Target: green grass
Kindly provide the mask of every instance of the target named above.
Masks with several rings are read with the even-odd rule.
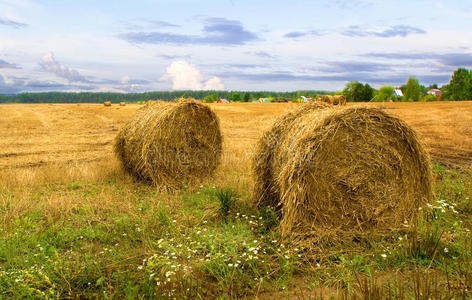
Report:
[[[301,290],[314,298],[318,297],[318,288],[323,287],[340,290],[342,294],[360,298],[392,295],[392,298],[434,298],[438,295],[466,295],[472,286],[471,267],[472,245],[470,237],[472,205],[472,175],[469,171],[434,164],[436,201],[422,210],[422,218],[404,232],[395,233],[380,240],[370,239],[333,246],[316,244],[318,251],[309,252],[292,241],[283,239],[277,231],[277,214],[269,209],[257,210],[250,205],[247,192],[225,187],[206,185],[195,191],[186,191],[173,195],[160,195],[147,185],[124,186],[114,180],[96,183],[88,182],[76,182],[65,185],[44,185],[27,191],[0,186],[0,209],[3,214],[11,213],[11,203],[26,193],[35,205],[11,219],[4,218],[0,230],[0,298],[215,298],[236,298],[264,292],[290,297],[290,290]],[[71,198],[76,204],[62,214],[53,214],[40,204],[55,197]],[[116,205],[92,205],[110,198]]]

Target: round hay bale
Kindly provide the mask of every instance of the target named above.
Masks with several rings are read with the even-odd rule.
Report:
[[[345,95],[337,95],[333,96],[333,104],[336,105],[345,105],[346,103],[346,99]]]
[[[282,216],[280,227],[283,234],[290,234],[297,238],[318,240],[327,238],[331,241],[342,240],[369,233],[381,234],[391,230],[404,229],[404,224],[413,224],[419,208],[432,199],[432,178],[429,157],[414,130],[403,121],[375,108],[353,107],[309,112],[295,119],[288,129],[283,131],[278,147],[273,149],[271,164],[267,164],[271,174],[276,174],[268,185],[273,193],[272,198],[279,201],[273,206],[279,208]],[[265,203],[265,200],[255,199],[259,203]],[[256,178],[256,185],[263,180]]]
[[[258,206],[269,206],[278,207],[280,198],[280,193],[277,185],[273,184],[277,174],[272,171],[275,169],[274,162],[274,153],[280,151],[281,139],[292,126],[292,123],[298,118],[310,112],[331,108],[331,105],[323,102],[311,102],[303,104],[299,107],[288,112],[277,120],[273,126],[267,131],[263,135],[256,146],[256,154],[253,159],[253,172],[255,183],[254,185],[253,196]]]
[[[120,106],[124,106],[127,104],[124,102],[120,102],[119,104]]]
[[[329,95],[322,95],[321,97],[321,101],[329,104],[333,104],[334,102],[333,96]]]
[[[111,102],[109,101],[105,101],[104,104],[104,106],[111,106]]]
[[[193,184],[201,181],[212,174],[219,163],[222,150],[222,139],[218,117],[214,113],[208,106],[198,103],[193,100],[189,99],[174,103],[155,103],[139,110],[134,118],[127,123],[118,134],[115,141],[115,152],[124,167],[129,173],[142,180],[151,181],[162,190],[171,190],[180,188],[184,183]]]

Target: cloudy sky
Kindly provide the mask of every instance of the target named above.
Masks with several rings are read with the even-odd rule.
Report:
[[[258,90],[287,91],[301,89],[315,89],[330,90],[341,89],[347,81],[356,80],[369,83],[376,87],[386,84],[401,85],[411,76],[416,76],[424,84],[448,82],[453,71],[459,67],[472,68],[472,6],[469,0],[290,0],[139,0],[133,1],[113,0],[0,0],[0,93],[16,93],[24,91],[100,91],[137,92],[155,90],[195,89]]]

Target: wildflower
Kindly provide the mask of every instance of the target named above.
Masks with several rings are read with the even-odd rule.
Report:
[[[444,248],[444,252],[447,253],[449,252],[448,248]]]
[[[143,268],[143,266],[138,266],[137,268],[138,270],[142,270]]]
[[[381,253],[381,257],[385,259],[387,256],[384,252],[382,255]]]

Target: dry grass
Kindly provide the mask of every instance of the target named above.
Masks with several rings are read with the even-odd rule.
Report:
[[[324,95],[315,99],[317,100],[315,101],[320,101],[326,103],[334,105],[346,105],[346,97],[343,95]]]
[[[332,241],[339,238],[345,241],[348,237],[358,236],[373,229],[379,234],[389,230],[401,230],[404,222],[414,222],[419,207],[432,200],[432,180],[429,157],[418,139],[416,132],[398,118],[393,117],[378,109],[363,107],[352,107],[345,109],[320,109],[316,107],[310,110],[300,110],[289,113],[283,117],[261,138],[259,150],[255,157],[255,202],[281,208],[282,214],[281,228],[283,233],[305,238],[323,239],[328,238]]]
[[[172,190],[180,188],[183,184],[200,182],[211,175],[219,164],[222,150],[222,140],[218,118],[210,108],[193,100],[182,100],[177,103],[157,103],[139,111],[134,118],[125,125],[117,136],[114,149],[116,154],[127,171],[139,179],[150,180],[162,190]]]
[[[186,254],[175,259],[169,256],[157,264],[172,263],[162,268],[143,264],[143,259],[158,253],[160,260],[168,250],[173,252],[190,239],[199,243],[192,249],[198,252],[191,262],[196,271],[184,273],[195,279],[196,286],[205,285],[199,297],[222,295],[236,297],[273,291],[277,294],[265,294],[272,299],[296,297],[339,296],[352,287],[353,274],[365,272],[370,268],[390,277],[401,268],[396,262],[406,263],[408,268],[417,263],[425,267],[439,269],[438,263],[446,258],[455,265],[455,256],[463,238],[454,234],[456,221],[464,221],[464,230],[470,230],[470,174],[463,178],[454,171],[435,170],[444,178],[437,183],[441,198],[459,203],[460,219],[449,209],[443,214],[439,208],[432,211],[447,216],[447,224],[434,220],[445,233],[440,243],[442,251],[436,251],[438,243],[418,243],[432,248],[419,249],[413,257],[408,251],[409,239],[362,246],[353,243],[345,249],[329,248],[320,257],[320,261],[306,261],[288,240],[282,240],[275,230],[261,236],[272,222],[272,215],[249,206],[247,201],[252,187],[250,164],[256,143],[277,117],[291,109],[305,105],[291,103],[210,105],[220,119],[224,140],[222,161],[215,174],[202,187],[173,194],[157,193],[154,186],[137,181],[123,171],[113,153],[113,141],[119,130],[145,105],[131,105],[105,107],[101,104],[50,104],[0,105],[0,202],[2,230],[2,268],[32,274],[29,267],[45,265],[45,273],[61,292],[62,297],[82,298],[99,297],[139,297],[138,290],[153,283],[149,279],[150,272],[159,271],[159,275],[185,260]],[[372,103],[372,107],[388,107],[388,112],[403,119],[423,136],[434,159],[468,166],[472,165],[472,102],[442,102],[438,103]],[[219,203],[214,194],[218,187],[232,189],[237,195],[235,208],[229,208],[228,224],[218,214]],[[257,245],[263,247],[247,269],[225,267],[219,253],[238,260]],[[187,281],[175,278],[159,291],[168,291]],[[470,262],[470,256],[463,256],[454,270],[459,270]],[[161,238],[174,241],[161,250],[156,243]],[[378,288],[369,283],[360,287],[361,294],[371,294],[370,287]],[[365,261],[359,263],[353,256],[360,248]],[[16,289],[15,277],[3,276]],[[297,273],[304,281],[290,283]],[[427,227],[421,237],[428,238],[430,231]],[[258,281],[254,281],[251,270],[257,271]],[[435,253],[432,257],[422,258],[423,253]],[[262,249],[282,250],[266,254]],[[43,286],[42,277],[33,282]],[[287,294],[280,290],[280,286],[286,287]],[[409,275],[404,282],[413,282]],[[470,278],[468,270],[463,278]],[[464,286],[471,287],[469,279]]]
[[[332,108],[331,104],[316,101],[296,108],[290,111],[275,121],[274,125],[268,131],[264,132],[256,146],[255,154],[253,158],[253,169],[254,185],[253,198],[258,206],[270,206],[280,208],[280,200],[281,192],[278,184],[274,184],[276,180],[278,166],[275,157],[275,153],[280,153],[282,144],[282,140],[293,127],[296,120],[306,114]]]
[[[131,104],[123,107],[106,108],[101,104],[1,104],[0,109],[0,180],[2,185],[18,189],[50,183],[69,183],[75,181],[98,181],[119,177],[132,190],[133,181],[120,170],[119,164],[113,154],[113,141],[119,130],[136,112],[142,105]],[[231,186],[238,190],[252,190],[250,166],[254,148],[263,131],[269,128],[277,117],[287,111],[303,104],[286,103],[268,104],[232,104],[224,105],[210,105],[221,121],[221,129],[224,140],[222,162],[211,182],[212,184]],[[423,136],[427,147],[434,159],[461,165],[472,166],[472,102],[435,102],[433,103],[373,103],[368,105],[375,107],[387,107],[386,111],[403,119]],[[26,210],[33,210],[34,206],[25,196],[24,201],[14,201],[12,205],[22,207]]]

